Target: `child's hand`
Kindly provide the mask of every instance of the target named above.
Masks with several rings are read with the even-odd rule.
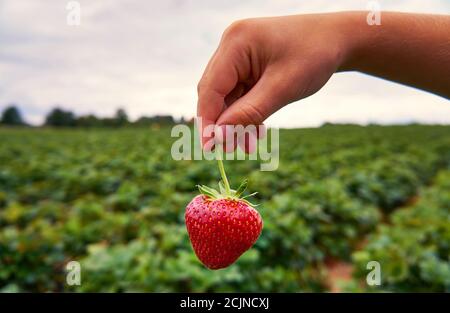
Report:
[[[219,47],[211,59],[198,85],[198,116],[202,117],[203,127],[215,123],[219,125],[259,125],[273,113],[288,103],[308,96],[318,91],[338,68],[346,52],[344,43],[346,39],[340,31],[343,25],[337,16],[329,14],[250,19],[236,22],[227,28],[222,37]]]

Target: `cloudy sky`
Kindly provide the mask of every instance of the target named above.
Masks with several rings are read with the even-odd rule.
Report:
[[[0,110],[10,103],[18,104],[28,122],[41,123],[46,112],[57,104],[78,114],[94,113],[103,116],[111,115],[119,107],[125,108],[132,119],[142,115],[171,114],[177,117],[192,117],[196,111],[196,85],[209,58],[217,45],[223,30],[234,20],[249,17],[346,10],[365,10],[368,0],[333,1],[327,0],[164,0],[81,0],[81,26],[75,27],[66,25],[67,12],[65,0],[0,0]],[[295,127],[318,126],[324,122],[401,123],[416,121],[428,123],[450,123],[450,104],[448,100],[420,91],[357,73],[341,73],[333,76],[327,85],[317,94],[286,107],[268,119],[268,125]],[[450,14],[450,0],[380,0],[381,8],[385,10]]]

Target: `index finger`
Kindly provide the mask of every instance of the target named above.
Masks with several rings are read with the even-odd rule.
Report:
[[[214,125],[217,120],[226,107],[225,106],[225,98],[234,88],[238,81],[238,74],[232,54],[225,49],[219,47],[217,51],[210,61],[198,85],[198,93],[197,116],[201,121],[200,138],[201,136],[202,146],[215,135],[204,134],[204,129],[210,125]]]

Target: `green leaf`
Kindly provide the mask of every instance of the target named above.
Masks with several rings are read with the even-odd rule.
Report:
[[[220,197],[220,194],[214,189],[204,185],[198,185],[199,192],[205,195],[214,199],[216,199]]]
[[[226,194],[226,190],[222,180],[220,180],[218,186],[219,184],[219,190],[221,194]]]
[[[252,193],[241,198],[244,199],[245,199],[253,196],[257,194],[259,192],[256,192]]]
[[[240,185],[236,191],[235,194],[236,197],[240,197],[246,189],[248,185],[248,179],[245,179]]]

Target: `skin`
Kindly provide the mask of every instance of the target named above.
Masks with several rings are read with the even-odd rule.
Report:
[[[368,12],[340,12],[336,13],[300,15],[277,17],[246,19],[235,22],[226,29],[221,39],[219,46],[209,62],[198,85],[198,100],[197,115],[202,118],[203,129],[209,125],[260,125],[272,114],[286,105],[316,93],[329,79],[334,73],[344,71],[357,71],[425,90],[447,98],[450,98],[450,16],[381,12],[381,25],[369,26],[366,21]],[[203,144],[209,140],[211,136],[202,136]]]

